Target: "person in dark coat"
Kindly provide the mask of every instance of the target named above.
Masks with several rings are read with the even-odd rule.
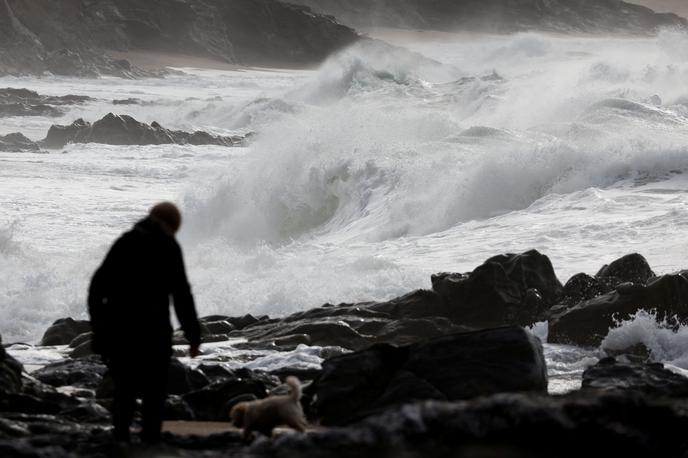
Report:
[[[174,236],[181,225],[181,214],[174,204],[166,202],[153,206],[149,215],[115,241],[102,264],[95,273],[90,284],[88,303],[93,333],[93,347],[109,367],[115,386],[113,409],[114,437],[120,441],[129,441],[136,399],[142,397],[142,441],[153,443],[160,441],[163,408],[167,393],[167,380],[172,349],[172,329],[169,310],[172,297],[176,314],[190,346],[190,357],[199,355],[201,333],[193,298],[186,274],[181,249]]]

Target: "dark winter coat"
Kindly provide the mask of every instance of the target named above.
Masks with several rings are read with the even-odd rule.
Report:
[[[133,229],[125,233],[114,243],[101,266],[94,275],[90,285],[88,303],[94,335],[93,346],[95,351],[107,358],[119,357],[169,357],[172,352],[172,327],[170,321],[170,297],[172,297],[177,317],[190,344],[200,345],[200,330],[193,298],[186,275],[181,249],[175,238],[167,233],[157,221],[149,217],[134,225]]]

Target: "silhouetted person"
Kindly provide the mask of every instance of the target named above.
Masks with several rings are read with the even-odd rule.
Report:
[[[175,205],[166,202],[154,206],[147,217],[139,222],[114,243],[102,264],[95,273],[90,285],[88,302],[94,336],[93,349],[103,357],[111,372],[115,387],[113,410],[114,435],[117,440],[128,442],[136,398],[143,398],[142,438],[145,442],[154,443],[160,440],[162,413],[166,396],[169,364],[172,353],[172,330],[169,311],[172,296],[177,317],[190,344],[190,356],[198,356],[200,345],[200,330],[193,298],[186,275],[181,249],[174,237],[181,224],[181,214]]]

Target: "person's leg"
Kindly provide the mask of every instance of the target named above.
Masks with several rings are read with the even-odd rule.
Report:
[[[169,358],[156,358],[156,361],[151,361],[147,371],[143,386],[142,435],[142,441],[149,443],[156,443],[160,442],[164,406],[167,395],[167,390],[169,367]]]
[[[126,362],[120,361],[113,361],[110,367],[110,369],[114,384],[114,394],[112,415],[114,428],[113,433],[115,440],[119,441],[130,442],[130,428],[134,414],[136,399],[135,387],[130,372],[126,366]]]

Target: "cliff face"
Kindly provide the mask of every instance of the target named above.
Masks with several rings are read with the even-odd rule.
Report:
[[[331,18],[314,14],[305,7],[281,3],[275,0],[61,0],[0,0],[0,73],[38,73],[45,71],[61,74],[70,73],[88,76],[101,73],[137,75],[126,62],[110,60],[102,55],[104,50],[126,51],[131,49],[169,52],[215,58],[232,63],[284,65],[307,65],[321,61],[332,52],[358,39],[354,31],[337,23]]]
[[[472,31],[507,32],[534,30],[557,32],[634,34],[650,34],[663,27],[688,27],[688,21],[674,14],[659,14],[645,7],[617,0],[288,0],[292,2],[310,6],[314,11],[333,15],[341,22],[355,26],[385,26],[447,31],[463,30]]]

